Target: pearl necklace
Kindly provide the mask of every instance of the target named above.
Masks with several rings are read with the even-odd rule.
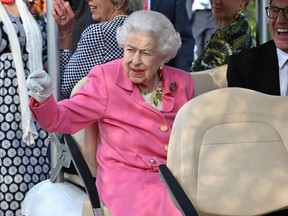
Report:
[[[151,105],[153,105],[154,104],[157,108],[157,104],[159,103],[155,103],[155,100],[159,93],[162,95],[162,89],[158,89],[159,79],[158,73],[155,77],[154,85],[153,87],[153,91],[151,93],[147,93],[143,92],[139,87],[140,93],[141,93],[143,97],[146,102],[147,103]],[[146,97],[149,96],[148,98]]]

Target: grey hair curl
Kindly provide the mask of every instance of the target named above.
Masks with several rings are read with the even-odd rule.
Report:
[[[129,33],[132,32],[139,32],[153,37],[156,41],[159,47],[160,54],[164,57],[165,62],[167,62],[174,57],[175,57],[181,45],[181,39],[179,33],[175,29],[173,25],[168,18],[164,15],[158,12],[152,11],[141,10],[133,13],[125,20],[123,25],[118,28],[117,31],[116,36],[119,47],[124,47]]]
[[[124,10],[125,14],[129,15],[134,12],[140,10],[142,10],[144,6],[144,0],[110,0],[116,5],[123,3],[123,1],[125,1],[124,6]]]

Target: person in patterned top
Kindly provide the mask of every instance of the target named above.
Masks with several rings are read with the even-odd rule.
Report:
[[[196,60],[192,66],[192,72],[202,71],[216,67],[226,64],[229,56],[236,53],[249,49],[256,46],[256,42],[253,36],[251,28],[246,15],[243,11],[247,5],[249,1],[247,0],[222,0],[220,1],[210,0],[211,5],[213,14],[217,19],[219,28],[213,33],[210,39],[207,43],[205,48],[201,54]]]
[[[50,167],[47,158],[47,146],[49,143],[48,133],[39,127],[39,125],[33,120],[30,112],[27,112],[29,97],[25,83],[25,81],[31,71],[42,68],[47,59],[47,43],[46,25],[44,19],[41,15],[37,14],[32,15],[23,0],[1,0],[0,3],[0,216],[21,216],[21,204],[30,188],[40,182],[49,178]]]
[[[74,18],[74,14],[68,2],[61,0],[54,0],[54,5],[51,12],[60,29],[60,67],[61,97],[62,99],[69,98],[73,88],[79,80],[86,76],[93,66],[109,62],[109,61],[123,57],[123,49],[117,45],[116,36],[116,29],[121,26],[128,15],[137,10],[143,9],[144,1],[142,0],[112,0],[102,1],[88,0],[93,20],[99,22],[89,26],[84,30],[78,43],[75,51],[72,55],[71,49],[72,43],[72,27]]]

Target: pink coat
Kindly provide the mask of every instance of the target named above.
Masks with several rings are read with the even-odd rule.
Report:
[[[166,163],[167,154],[165,147],[168,143],[171,130],[175,116],[180,107],[193,97],[194,93],[193,80],[191,74],[165,65],[162,70],[163,83],[163,110],[159,111],[145,102],[136,85],[131,82],[122,68],[123,59],[119,59],[102,65],[97,65],[89,72],[87,84],[75,95],[69,100],[64,100],[56,103],[52,95],[44,105],[37,107],[33,98],[30,102],[32,113],[41,126],[49,132],[68,133],[74,133],[98,120],[100,136],[100,141],[97,152],[97,159],[99,164],[96,182],[101,201],[107,206],[114,216],[146,216],[181,215],[180,211],[175,207],[164,184],[160,179],[157,165]]]

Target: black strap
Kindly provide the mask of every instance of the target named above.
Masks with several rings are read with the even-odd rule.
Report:
[[[182,188],[177,181],[171,172],[165,164],[161,164],[163,165],[159,165],[159,170],[162,181],[163,180],[167,187],[170,193],[173,197],[175,202],[178,206],[183,216],[198,216],[198,214],[193,205]]]
[[[87,193],[91,202],[91,203],[93,210],[101,208],[98,192],[95,184],[95,180],[92,175],[90,170],[81,152],[78,147],[78,146],[73,138],[70,134],[65,134],[64,136],[65,142],[66,142],[72,157],[72,160],[75,167],[84,184]]]
[[[264,215],[267,216],[287,216],[288,214],[288,209],[282,209],[284,210],[280,210],[272,213],[266,214]]]

